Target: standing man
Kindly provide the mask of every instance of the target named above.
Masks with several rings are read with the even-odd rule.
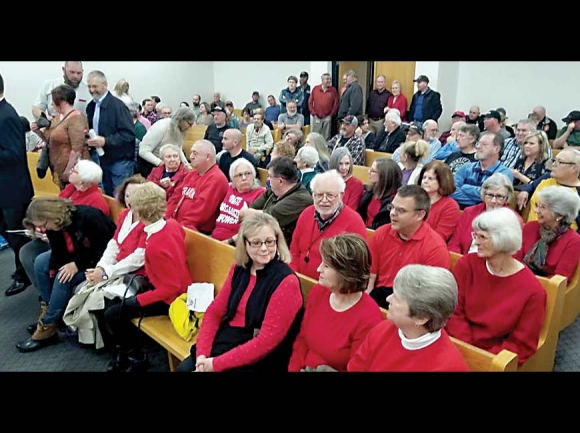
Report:
[[[407,118],[414,123],[422,123],[427,120],[431,119],[437,121],[440,117],[442,113],[441,97],[440,93],[433,90],[428,86],[429,82],[429,78],[425,75],[421,75],[414,80],[417,84],[418,91],[413,96],[409,111]]]
[[[299,107],[299,111],[304,117],[304,126],[310,125],[310,118],[309,103],[309,99],[311,95],[311,87],[308,83],[309,75],[307,71],[302,71],[299,76],[300,84],[304,97],[302,105]]]
[[[45,113],[51,119],[56,113],[51,105],[52,99],[51,93],[53,89],[63,84],[68,84],[75,90],[76,96],[74,104],[74,108],[81,112],[86,114],[86,107],[91,98],[87,86],[83,81],[83,69],[82,62],[78,61],[66,61],[62,69],[63,77],[51,80],[45,81],[42,86],[36,98],[32,107],[32,112],[34,119],[38,119],[41,115],[41,113]]]
[[[347,87],[340,100],[338,115],[338,119],[339,121],[348,115],[359,116],[363,114],[363,93],[362,88],[358,82],[357,73],[350,69],[346,74],[346,79]]]
[[[385,109],[387,106],[388,99],[391,95],[391,92],[385,88],[386,82],[386,77],[383,75],[379,75],[376,80],[376,87],[369,95],[367,102],[366,113],[368,117],[371,130],[376,136],[384,127]],[[401,117],[405,113],[400,113]]]
[[[200,115],[200,111],[201,97],[199,94],[195,94],[192,99],[192,105],[191,107],[194,112],[196,118]]]
[[[328,72],[321,75],[321,83],[313,88],[308,101],[309,111],[313,118],[313,123],[310,131],[320,133],[327,141],[330,139],[332,118],[338,113],[339,103],[339,96],[337,90],[332,85],[331,75]]]
[[[30,240],[21,234],[7,233],[6,230],[23,230],[22,222],[29,204],[33,196],[33,188],[27,164],[25,137],[20,118],[13,106],[7,102],[4,96],[4,83],[3,78],[0,74],[0,187],[3,191],[0,195],[0,234],[8,243],[13,250],[14,254],[15,271],[12,275],[13,282],[5,292],[6,296],[16,295],[26,289],[31,283],[19,259],[19,252],[22,246]]]
[[[135,129],[132,118],[128,108],[124,103],[109,92],[107,78],[103,72],[96,70],[89,73],[87,79],[89,91],[93,100],[87,105],[87,116],[90,129],[94,130],[97,136],[86,141],[89,146],[102,149],[105,153],[99,157],[101,167],[103,171],[103,188],[106,195],[113,196],[116,189],[127,178],[134,174],[134,165],[136,140]]]

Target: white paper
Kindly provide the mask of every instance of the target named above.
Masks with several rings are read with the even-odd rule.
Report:
[[[135,295],[131,290],[127,290],[126,285],[122,284],[117,284],[115,285],[110,285],[103,287],[104,294],[107,298],[112,299],[116,297],[121,298],[125,297],[126,299]],[[126,296],[125,295],[127,291]]]
[[[210,283],[194,283],[189,286],[187,292],[187,300],[186,305],[189,310],[196,312],[205,313],[208,307],[214,299],[214,284]]]

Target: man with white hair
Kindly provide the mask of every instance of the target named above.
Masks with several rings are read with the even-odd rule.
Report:
[[[216,162],[216,153],[214,144],[208,140],[202,139],[194,143],[191,150],[190,160],[194,170],[186,176],[181,185],[173,194],[167,204],[166,218],[173,218],[183,226],[210,235],[215,227],[215,223],[219,213],[219,207],[227,192],[229,183],[226,177],[220,169]]]
[[[384,121],[384,127],[379,131],[374,143],[373,150],[380,152],[394,153],[401,143],[403,143],[406,139],[406,135],[401,126],[402,122],[400,117],[396,112],[390,111],[386,114]]]
[[[344,205],[342,199],[346,185],[341,175],[335,169],[326,172],[317,174],[311,181],[312,195],[314,204],[306,208],[299,216],[295,230],[301,236],[293,236],[290,248],[292,259],[290,267],[295,271],[315,279],[318,278],[318,268],[322,262],[318,246],[323,239],[331,238],[343,233],[356,233],[366,240],[366,227],[360,215],[354,210]]]

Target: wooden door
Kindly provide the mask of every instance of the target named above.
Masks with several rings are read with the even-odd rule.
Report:
[[[415,83],[413,81],[415,78],[415,70],[416,62],[398,62],[394,61],[392,62],[382,61],[380,62],[375,62],[374,69],[373,84],[376,80],[376,77],[383,74],[386,78],[386,88],[390,90],[391,86],[393,80],[398,80],[401,84],[403,93],[407,99],[409,106],[416,89]]]
[[[369,85],[368,80],[369,66],[369,62],[353,61],[338,61],[338,68],[339,70],[338,75],[338,88],[339,94],[343,84],[342,78],[344,74],[350,70],[356,71],[358,77],[358,81],[362,88],[363,92],[363,114],[367,113],[366,112],[366,104],[368,93]]]

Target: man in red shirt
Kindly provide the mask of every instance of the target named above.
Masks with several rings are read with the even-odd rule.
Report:
[[[419,185],[407,185],[400,188],[390,206],[391,223],[382,226],[377,229],[370,243],[372,257],[371,274],[367,291],[380,307],[388,309],[389,304],[385,298],[393,293],[393,282],[398,271],[405,266],[411,264],[417,264],[440,267],[450,269],[450,258],[447,246],[439,234],[432,229],[426,221],[430,210],[430,200],[428,195]]]
[[[219,208],[228,190],[228,181],[216,162],[216,155],[215,146],[209,140],[198,140],[192,147],[190,158],[191,164],[194,170],[186,176],[182,184],[172,195],[167,205],[166,218],[175,218],[181,225],[208,235],[215,229],[215,222],[219,213]]]
[[[331,84],[332,81],[329,73],[324,73],[321,77],[321,84],[314,87],[311,92],[308,102],[309,112],[313,116],[312,131],[319,133],[328,141],[330,137],[331,119],[337,114],[339,106],[339,98],[337,90]]]

